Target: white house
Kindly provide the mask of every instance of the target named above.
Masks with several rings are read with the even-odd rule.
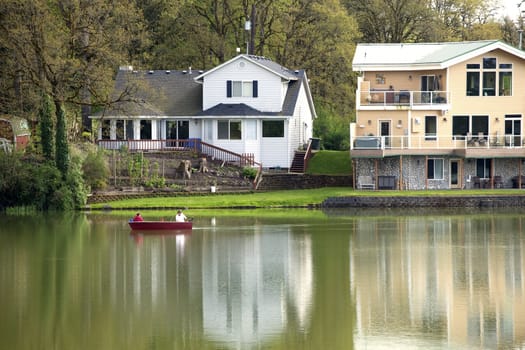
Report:
[[[301,149],[312,137],[312,124],[316,114],[305,71],[287,69],[267,58],[250,55],[240,55],[208,71],[197,71],[190,69],[182,71],[136,71],[131,67],[121,67],[116,77],[115,96],[123,96],[122,101],[91,117],[95,121],[98,144],[106,148],[120,148],[124,143],[134,149],[168,149],[188,140],[205,143],[239,154],[249,154],[266,168],[276,167],[289,168],[296,150]]]

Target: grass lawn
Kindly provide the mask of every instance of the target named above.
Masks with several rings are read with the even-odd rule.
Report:
[[[90,205],[90,209],[103,209],[109,207],[115,209],[140,209],[185,208],[196,209],[219,208],[240,208],[305,207],[309,205],[322,203],[327,197],[350,196],[465,196],[488,195],[524,195],[525,191],[518,189],[509,189],[443,190],[399,191],[369,191],[357,190],[347,187],[327,187],[325,188],[298,190],[289,190],[266,192],[258,192],[243,194],[210,194],[199,196],[188,196],[141,198],[94,204]]]
[[[325,150],[316,152],[314,156],[309,161],[306,173],[311,174],[336,175],[352,175],[352,169],[349,151],[331,151]]]

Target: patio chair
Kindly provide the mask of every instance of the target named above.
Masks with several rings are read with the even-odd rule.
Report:
[[[501,176],[494,176],[493,179],[494,188],[503,188],[503,181]]]
[[[471,133],[469,131],[466,136],[467,145],[471,145],[471,146],[475,144],[475,140],[473,138]]]
[[[477,176],[472,176],[473,189],[474,188],[481,188],[481,179]]]
[[[478,142],[480,146],[482,146],[486,145],[487,141],[487,140],[484,136],[483,132],[479,132],[478,135],[478,137],[477,142]]]
[[[366,189],[375,190],[375,183],[372,178],[372,176],[358,176],[358,188],[361,189]]]

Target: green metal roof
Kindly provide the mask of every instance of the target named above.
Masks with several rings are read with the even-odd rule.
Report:
[[[356,71],[390,68],[407,69],[444,68],[470,58],[496,49],[500,49],[525,59],[525,53],[501,41],[495,40],[485,40],[483,41],[459,42],[433,43],[407,43],[385,44],[358,44],[353,60],[353,69]]]

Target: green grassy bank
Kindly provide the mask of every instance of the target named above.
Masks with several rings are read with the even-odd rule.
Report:
[[[305,207],[322,203],[327,197],[350,196],[456,196],[497,195],[524,195],[525,191],[517,189],[448,190],[394,191],[368,191],[356,190],[346,187],[328,187],[315,189],[274,191],[270,192],[258,192],[242,194],[228,194],[224,195],[218,194],[197,196],[160,197],[131,199],[102,203],[93,204],[88,208],[95,209],[141,209],[184,208],[196,209],[219,208],[261,208],[284,207]]]

